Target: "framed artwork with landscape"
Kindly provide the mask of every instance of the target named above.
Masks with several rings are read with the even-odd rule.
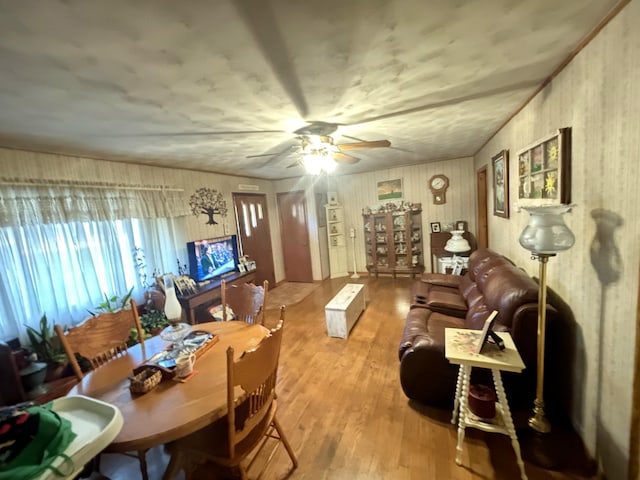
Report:
[[[552,204],[569,204],[571,200],[571,127],[559,129],[554,133],[543,138],[518,152],[518,205],[523,206],[536,206]]]
[[[493,174],[494,215],[506,218],[509,218],[509,187],[508,183],[509,177],[509,171],[508,167],[509,161],[508,150],[503,150],[492,158]]]
[[[394,179],[392,180],[388,180],[377,182],[377,197],[378,201],[390,200],[403,198],[402,185],[402,179]]]

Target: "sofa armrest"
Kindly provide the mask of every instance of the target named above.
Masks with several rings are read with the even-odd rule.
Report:
[[[538,308],[537,304],[531,303],[523,305],[517,309],[513,317],[511,329],[511,335],[518,350],[526,366],[530,368],[535,367],[537,360],[537,336],[538,314]],[[546,324],[547,327],[546,332],[547,336],[552,333],[554,324],[557,320],[558,311],[552,306],[547,303]]]

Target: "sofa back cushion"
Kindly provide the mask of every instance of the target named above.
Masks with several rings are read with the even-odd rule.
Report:
[[[478,276],[483,271],[496,265],[515,265],[512,261],[490,249],[481,249],[473,252],[469,258],[468,274],[471,281],[475,282]]]
[[[536,303],[538,298],[538,284],[522,270],[510,264],[501,264],[485,270],[476,278],[477,290],[482,293],[482,299],[469,306],[465,322],[465,328],[481,329],[486,318],[494,310],[498,311],[494,324],[495,329],[499,331],[510,331],[514,314],[519,307],[527,303]]]

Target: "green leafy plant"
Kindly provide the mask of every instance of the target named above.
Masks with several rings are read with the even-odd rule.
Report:
[[[59,343],[58,339],[53,330],[45,314],[40,318],[39,329],[36,329],[30,326],[25,325],[31,346],[32,352],[36,353],[38,360],[50,364],[62,364],[66,362],[67,358],[62,347]]]
[[[145,332],[150,333],[150,334],[155,330],[160,328],[161,329],[169,325],[167,318],[164,312],[159,310],[150,310],[140,316],[141,325]]]
[[[131,298],[134,287],[131,287],[127,294],[121,297],[114,295],[110,297],[105,293],[104,295],[105,301],[95,306],[96,311],[87,310],[92,316],[96,316],[100,313],[113,313],[121,310],[127,308],[129,300]]]
[[[163,311],[152,309],[141,315],[140,316],[140,322],[144,333],[145,339],[148,338],[157,333],[157,331],[169,325],[169,323]],[[136,328],[132,328],[127,342],[129,346],[134,345],[140,341]]]

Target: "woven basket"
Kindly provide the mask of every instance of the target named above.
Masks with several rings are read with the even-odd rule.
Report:
[[[133,377],[130,377],[130,391],[133,393],[147,393],[158,385],[162,379],[162,373],[160,370],[152,368],[146,368]]]

